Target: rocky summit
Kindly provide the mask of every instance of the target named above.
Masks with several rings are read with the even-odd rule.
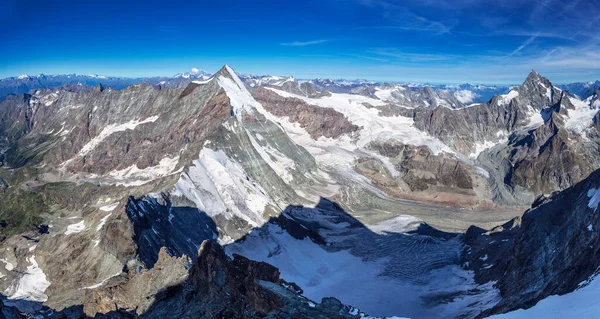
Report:
[[[591,295],[595,290],[597,269],[600,265],[596,211],[600,197],[600,92],[572,94],[568,86],[557,86],[533,70],[519,86],[492,89],[470,86],[451,87],[321,79],[299,80],[293,77],[242,75],[226,65],[214,73],[194,70],[171,77],[127,79],[97,76],[48,76],[11,78],[1,81],[0,113],[0,311],[5,318],[484,318],[522,309],[542,309],[550,298]],[[473,100],[484,89],[496,94],[484,100]]]

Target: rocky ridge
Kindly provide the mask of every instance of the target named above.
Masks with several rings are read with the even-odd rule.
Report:
[[[463,262],[475,271],[478,282],[492,282],[500,291],[502,298],[495,306],[483,312],[480,318],[521,308],[530,308],[542,299],[551,295],[562,295],[578,289],[596,275],[600,262],[598,257],[597,204],[597,193],[600,170],[597,170],[584,180],[569,188],[550,197],[539,198],[523,216],[491,231],[487,231],[473,227],[468,230],[466,237],[467,245],[463,253]]]

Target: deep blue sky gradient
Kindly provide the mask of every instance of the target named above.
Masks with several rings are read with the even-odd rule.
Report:
[[[325,77],[409,82],[482,83],[520,83],[532,68],[558,83],[600,79],[600,0],[583,1],[550,0],[528,1],[506,0],[410,0],[404,1],[346,0],[294,1],[184,1],[174,0],[152,1],[69,1],[0,0],[0,77],[38,74],[93,73],[116,76],[169,76],[195,67],[213,72],[226,63],[243,73],[293,75],[299,78]]]

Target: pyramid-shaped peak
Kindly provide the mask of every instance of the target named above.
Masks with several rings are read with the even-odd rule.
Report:
[[[527,77],[521,86],[541,85],[546,88],[552,88],[553,86],[551,82],[545,77],[541,75],[537,72],[535,70],[531,70]]]
[[[228,78],[232,80],[238,85],[240,89],[245,89],[245,86],[237,74],[229,65],[225,64],[213,77],[217,78],[221,76]]]
[[[543,76],[534,70],[531,70],[526,79],[525,82],[530,82],[537,81],[541,82],[545,84],[550,82],[547,78]]]
[[[541,76],[538,72],[533,69],[532,69],[529,74],[528,77],[537,77]]]
[[[235,72],[229,65],[226,64],[221,67],[221,68],[216,74],[232,77],[233,76],[237,76],[237,74]]]

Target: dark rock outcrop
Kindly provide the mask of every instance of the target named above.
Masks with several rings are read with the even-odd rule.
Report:
[[[164,277],[173,278],[169,273],[174,264],[183,264],[174,268],[182,269],[185,259],[166,256],[164,249],[155,268],[137,273],[130,271],[128,281],[87,293],[84,308],[88,316],[110,318],[111,314],[118,318],[138,317],[143,318],[305,318],[360,318],[363,314],[351,307],[344,305],[335,298],[324,298],[320,305],[298,295],[294,284],[286,282],[279,278],[279,270],[268,263],[253,261],[238,255],[229,258],[221,247],[213,241],[204,241],[186,279],[180,283],[169,285]]]
[[[0,318],[3,319],[24,319],[28,318],[28,317],[20,312],[17,308],[9,306],[4,305],[3,301],[1,299],[0,301]]]
[[[467,261],[476,272],[476,278],[479,282],[498,281],[495,285],[500,291],[502,299],[497,305],[481,314],[480,317],[501,313],[521,308],[529,308],[545,297],[564,294],[573,291],[594,274],[600,265],[600,218],[597,212],[597,190],[600,185],[600,169],[584,180],[571,187],[544,200],[523,214],[519,228],[517,223],[506,225],[496,231],[489,232],[473,229],[468,232],[467,241],[468,246],[463,255],[463,263]],[[485,268],[479,261],[484,256],[487,261]]]

